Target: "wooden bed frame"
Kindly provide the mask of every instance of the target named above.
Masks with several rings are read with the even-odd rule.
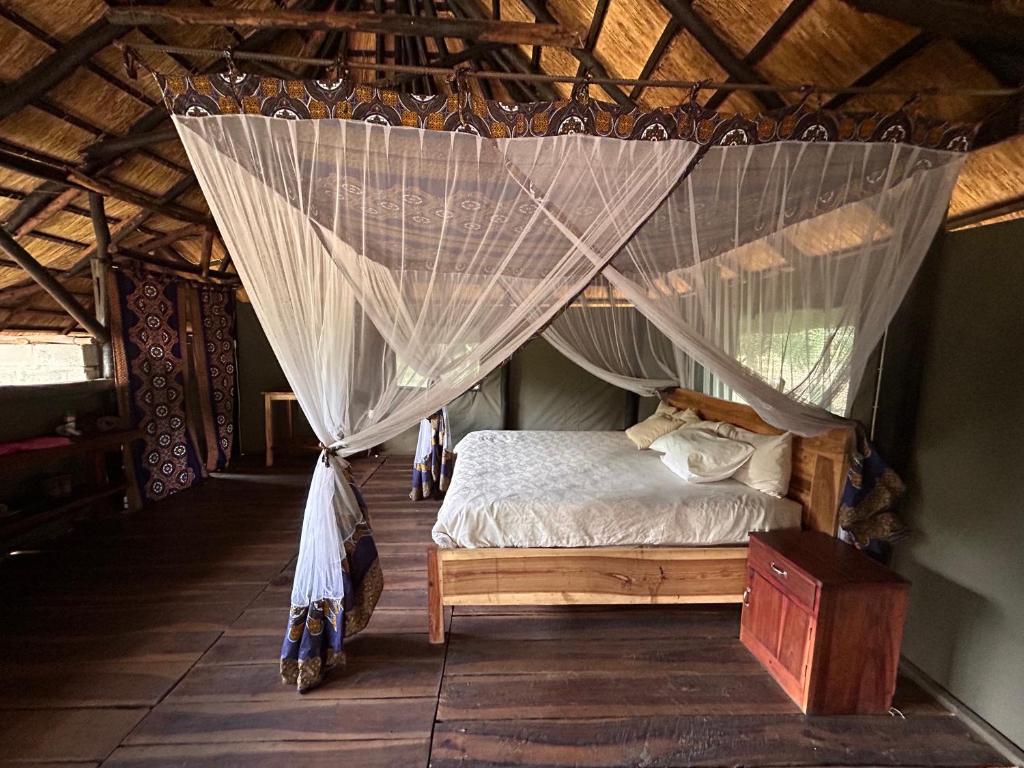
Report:
[[[430,643],[444,642],[444,607],[458,605],[535,605],[741,603],[746,580],[747,545],[699,547],[515,548],[445,549],[432,546],[428,549],[428,614]],[[852,431],[846,428],[837,428],[811,438],[794,437],[792,476],[788,497],[803,505],[802,527],[834,535]],[[677,407],[694,409],[706,420],[725,421],[761,434],[778,434],[782,432],[766,423],[750,407],[681,389],[662,392],[662,401]]]

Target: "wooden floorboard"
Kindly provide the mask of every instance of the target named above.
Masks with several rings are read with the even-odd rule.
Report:
[[[435,768],[471,765],[480,768],[491,766],[573,766],[577,768],[616,766],[742,766],[988,766],[993,751],[947,717],[926,717],[903,720],[885,717],[724,716],[697,715],[594,719],[573,721],[523,720],[442,722],[436,726],[431,765]]]
[[[438,504],[408,500],[409,462],[403,459],[357,459],[352,463],[370,510],[387,586],[368,628],[346,642],[347,663],[316,690],[301,696],[280,681],[277,661],[287,612],[310,461],[273,469],[238,469],[135,515],[85,528],[29,557],[3,560],[0,571],[0,766],[152,768],[324,767],[399,768],[466,766],[960,766],[1001,764],[999,757],[921,689],[901,679],[895,702],[906,718],[805,718],[738,642],[737,606],[461,607],[447,610],[448,643],[433,647],[426,642],[426,550]]]

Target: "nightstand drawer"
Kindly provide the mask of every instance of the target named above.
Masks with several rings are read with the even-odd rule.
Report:
[[[817,589],[817,584],[790,561],[764,545],[756,539],[751,538],[748,564],[769,582],[773,584],[789,598],[809,611],[814,611]]]

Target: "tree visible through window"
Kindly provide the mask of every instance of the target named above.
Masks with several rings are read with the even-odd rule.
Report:
[[[740,333],[738,360],[781,391],[795,394],[803,401],[818,404],[835,414],[845,414],[849,395],[848,367],[854,348],[855,328],[828,317],[826,312],[803,311],[794,315],[790,325],[781,327],[773,325],[770,320],[757,330],[747,329]]]

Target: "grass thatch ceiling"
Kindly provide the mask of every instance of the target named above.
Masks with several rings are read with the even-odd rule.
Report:
[[[107,221],[123,257],[145,257],[189,270],[202,262],[208,211],[191,174],[182,145],[171,135],[155,83],[147,76],[129,78],[116,42],[241,49],[330,58],[343,50],[348,61],[430,63],[472,44],[458,39],[427,37],[421,43],[364,33],[229,30],[203,27],[111,28],[105,18],[108,8],[128,4],[95,0],[0,0],[0,194],[0,216],[9,232],[86,307],[93,301],[87,261],[95,244],[86,190],[65,183],[80,177],[105,189]],[[587,46],[576,50],[511,45],[484,51],[476,65],[486,69],[539,70],[550,74],[577,75],[587,68],[613,77],[700,80],[749,79],[916,88],[987,88],[1019,85],[1024,79],[1024,46],[989,45],[974,32],[967,39],[954,28],[923,28],[857,9],[865,0],[489,0],[327,0],[204,0],[200,3],[169,3],[251,9],[361,10],[557,23],[579,31]],[[973,152],[949,206],[951,221],[969,224],[1024,216],[1024,137],[1016,136]],[[12,261],[0,256],[0,332],[78,332],[78,326]],[[954,120],[983,120],[1001,105],[992,99],[949,95],[921,97],[918,108]],[[593,86],[592,96],[609,100],[630,99],[647,107],[686,101],[689,93],[666,88],[603,89]],[[740,91],[701,96],[726,111],[755,112],[797,98],[797,94],[761,95]],[[220,59],[151,53],[141,55],[149,66],[166,71],[212,71],[224,67]],[[63,77],[32,99],[18,101],[18,92],[76,52],[83,52]],[[905,99],[899,96],[864,95],[832,99],[831,107],[897,109]],[[532,86],[494,82],[481,86],[487,96],[510,101],[530,97]],[[976,2],[977,14],[1013,13],[1014,3]],[[213,238],[209,270],[227,266],[222,242]],[[446,83],[421,79],[410,84],[413,89],[446,89]],[[148,143],[126,148],[118,139],[148,135]],[[318,73],[296,65],[290,72],[302,77]],[[891,16],[900,17],[908,2],[896,1]],[[971,0],[937,0],[944,5],[963,6]],[[567,97],[571,86],[556,83],[554,90]]]

